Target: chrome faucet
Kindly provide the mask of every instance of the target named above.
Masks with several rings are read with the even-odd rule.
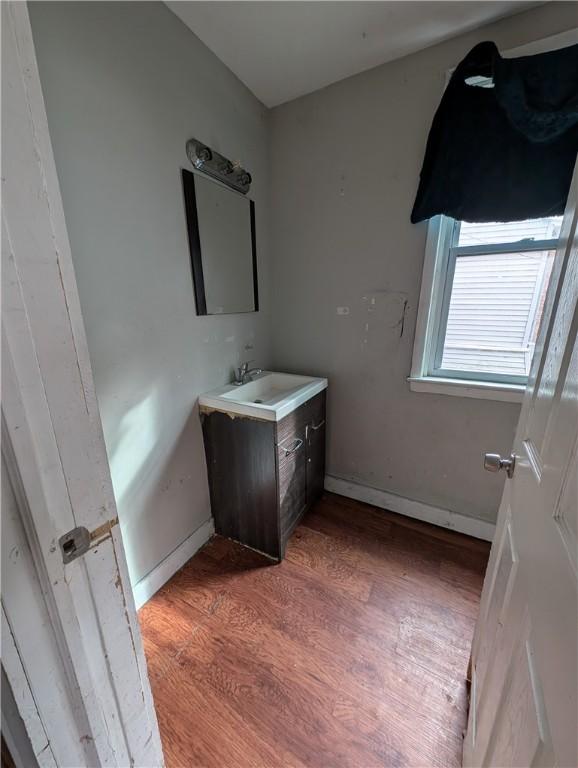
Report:
[[[262,373],[262,368],[257,368],[249,369],[249,363],[253,361],[248,361],[242,363],[240,367],[235,369],[235,377],[233,383],[234,385],[239,386],[247,383],[251,381],[253,377],[261,373]]]

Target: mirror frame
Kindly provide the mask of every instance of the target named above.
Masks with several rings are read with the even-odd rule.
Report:
[[[251,235],[254,303],[254,309],[238,312],[208,313],[207,309],[200,240],[195,188],[195,178],[196,174],[186,169],[181,169],[190,255],[197,316],[218,316],[228,314],[245,314],[259,311],[256,241],[255,214],[255,202],[246,198],[249,202]],[[202,178],[219,185],[232,194],[241,194],[234,190],[203,175]]]

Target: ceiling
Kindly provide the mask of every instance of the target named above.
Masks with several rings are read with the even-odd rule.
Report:
[[[272,107],[383,63],[424,48],[502,17],[511,15],[541,3],[504,0],[498,2],[456,1],[444,2],[339,0],[303,1],[290,0],[258,1],[245,0],[227,1],[181,1],[165,3],[239,78],[266,106]]]

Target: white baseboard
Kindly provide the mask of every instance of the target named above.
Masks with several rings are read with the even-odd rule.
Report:
[[[373,488],[327,474],[324,486],[327,491],[373,505],[377,507],[488,541],[492,541],[495,529],[494,525],[488,522],[458,514],[452,511],[413,500],[385,491]],[[147,602],[214,534],[214,521],[211,519],[203,524],[150,572],[132,587],[137,610]]]
[[[324,486],[326,490],[343,496],[367,503],[380,508],[472,536],[476,538],[488,541],[492,541],[496,526],[489,522],[459,514],[446,509],[434,506],[407,498],[382,490],[373,488],[330,475],[326,475]]]
[[[211,519],[202,525],[165,558],[151,571],[133,586],[133,593],[137,610],[149,600],[214,534],[214,521]]]

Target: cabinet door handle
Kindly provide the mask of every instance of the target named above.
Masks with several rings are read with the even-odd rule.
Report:
[[[322,427],[325,425],[325,420],[322,420],[318,425],[308,424],[306,425],[305,432],[305,437],[309,445],[309,431],[317,431]]]
[[[292,448],[284,448],[285,456],[288,456],[296,452],[303,444],[303,440],[299,438],[295,440],[295,443]]]

